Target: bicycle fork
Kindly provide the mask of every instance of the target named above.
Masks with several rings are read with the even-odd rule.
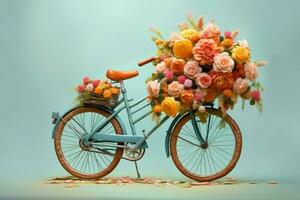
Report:
[[[207,140],[208,132],[206,135],[205,141],[202,135],[200,129],[199,131],[199,126],[197,124],[195,116],[195,112],[192,110],[189,111],[189,112],[193,128],[194,131],[200,143],[200,146],[204,149],[206,149],[208,147]],[[210,116],[209,118],[209,124],[210,122]]]

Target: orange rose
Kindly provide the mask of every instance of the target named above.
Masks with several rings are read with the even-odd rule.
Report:
[[[207,89],[206,91],[206,95],[204,97],[204,101],[208,103],[211,102],[213,102],[216,97],[217,94],[216,93],[214,89]]]
[[[221,92],[227,89],[231,89],[233,87],[234,79],[232,75],[232,73],[215,73],[213,74],[212,75],[212,83],[211,87],[215,89],[216,91]]]
[[[223,91],[223,95],[228,98],[232,97],[234,94],[232,90],[228,89],[227,89]]]
[[[232,72],[233,78],[236,79],[240,77],[244,77],[243,78],[245,77],[245,73],[244,69],[240,68],[241,69],[238,69]]]
[[[184,90],[181,95],[181,102],[186,105],[190,105],[188,106],[192,105],[194,97],[192,90]]]
[[[95,94],[102,94],[103,90],[100,86],[97,86],[94,91]]]
[[[179,75],[183,74],[185,63],[186,62],[182,59],[173,59],[171,63],[170,70],[171,68],[171,72],[172,70],[174,74]]]
[[[156,113],[161,113],[162,111],[162,109],[160,105],[155,105],[153,108],[153,112]]]
[[[114,95],[115,95],[119,94],[119,89],[117,88],[112,87],[114,88],[110,88],[110,92]]]

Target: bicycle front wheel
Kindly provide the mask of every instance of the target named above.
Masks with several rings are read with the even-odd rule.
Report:
[[[227,114],[223,118],[221,111],[211,108],[207,108],[208,116],[206,122],[201,122],[197,115],[196,117],[196,121],[203,138],[206,140],[206,144],[202,146],[194,131],[189,113],[179,120],[179,121],[174,128],[170,140],[170,146],[171,156],[177,168],[186,176],[197,181],[203,182],[204,181],[211,181],[225,176],[234,168],[241,154],[242,142],[242,138],[240,130],[235,121]]]
[[[91,132],[102,122],[112,114],[100,109],[92,107],[79,107],[66,114],[62,119],[55,133],[54,144],[57,157],[64,169],[74,176],[85,179],[93,179],[102,177],[108,174],[118,165],[123,153],[123,149],[118,147],[110,149],[110,154],[104,154],[92,151],[89,149],[90,147],[84,145],[82,141],[83,135]],[[104,133],[107,134],[122,134],[122,129],[118,121],[114,117],[98,134]]]

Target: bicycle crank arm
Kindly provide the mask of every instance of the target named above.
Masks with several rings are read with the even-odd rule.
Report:
[[[100,148],[95,147],[91,149],[90,148],[89,152],[100,153],[106,155],[112,156],[112,157],[116,156],[122,159],[129,161],[135,161],[133,160],[132,160],[123,156],[118,156],[104,149],[100,149]]]

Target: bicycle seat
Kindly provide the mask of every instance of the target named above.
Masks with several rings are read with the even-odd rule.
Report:
[[[106,74],[106,76],[107,78],[112,80],[115,81],[119,81],[129,79],[135,77],[139,74],[137,70],[125,71],[109,70],[108,70]]]

